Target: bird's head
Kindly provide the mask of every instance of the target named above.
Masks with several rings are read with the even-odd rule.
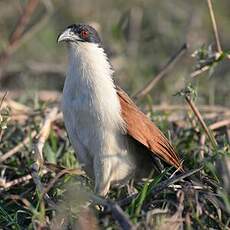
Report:
[[[90,72],[94,73],[94,77],[102,75],[111,76],[113,72],[109,61],[105,51],[102,44],[101,40],[96,30],[92,27],[88,25],[82,24],[74,24],[69,26],[59,35],[57,39],[58,43],[65,41],[68,45],[69,51],[69,65],[70,71],[80,71],[83,69],[90,73]],[[77,74],[76,73],[73,75],[85,75],[85,73],[81,73]],[[85,68],[80,68],[83,66]]]
[[[68,26],[58,37],[57,39],[58,43],[64,41],[68,43],[74,43],[78,44],[85,43],[91,43],[100,45],[101,44],[101,40],[96,30],[92,27],[88,25],[82,24],[75,24]]]

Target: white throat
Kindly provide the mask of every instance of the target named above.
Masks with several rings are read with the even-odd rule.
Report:
[[[112,77],[113,72],[111,66],[105,53],[103,48],[99,47],[97,44],[84,42],[79,44],[71,43],[69,47],[69,66],[68,70],[67,77],[64,88],[64,99],[69,98],[76,99],[82,108],[88,107],[90,113],[95,113],[102,126],[117,127],[119,126],[119,128],[123,127],[123,121],[121,117],[121,108]]]

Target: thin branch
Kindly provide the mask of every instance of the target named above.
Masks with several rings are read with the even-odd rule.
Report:
[[[210,125],[209,127],[211,130],[215,130],[223,127],[226,126],[230,125],[230,119],[226,119],[224,120],[218,121]]]
[[[200,69],[196,70],[189,75],[193,78],[196,77],[201,74],[210,69],[210,66],[207,65],[205,66]]]
[[[46,24],[53,10],[52,3],[51,1],[42,1],[42,2],[46,9],[46,12],[42,19],[40,20],[27,31],[25,32],[26,27],[28,24],[33,13],[37,6],[40,1],[41,0],[29,0],[26,6],[25,6],[23,15],[20,18],[16,27],[14,31],[9,39],[9,43],[5,50],[0,54],[0,64],[2,68],[0,72],[0,79],[4,77],[2,73],[4,70],[5,65],[9,62],[10,57],[20,46],[26,42]]]
[[[18,22],[14,31],[10,36],[8,45],[1,55],[0,56],[0,62],[1,64],[5,64],[8,62],[9,58],[9,57],[14,49],[14,48],[20,40],[22,37],[26,27],[28,24],[33,13],[37,6],[39,2],[39,0],[29,0],[24,8],[23,12],[21,16],[18,21]]]
[[[15,179],[11,181],[7,181],[3,179],[0,178],[0,190],[4,189],[8,189],[19,184],[30,181],[32,178],[31,174],[27,174],[29,175],[26,175],[22,177]],[[43,169],[42,172],[44,174],[46,174],[48,171],[45,169]]]
[[[7,95],[7,91],[6,91],[0,101],[0,109],[1,109],[4,101]]]
[[[10,195],[5,197],[7,198],[5,199],[10,199],[14,201],[14,202],[21,201],[23,203],[24,207],[24,208],[28,209],[32,211],[32,210],[35,211],[35,209],[34,209],[32,204],[26,199],[18,195]]]
[[[197,108],[194,103],[188,95],[186,95],[185,98],[186,101],[197,118],[200,124],[209,138],[211,142],[214,149],[218,148],[217,147],[217,143],[215,139],[215,138],[210,130],[205,123],[202,117],[202,116]]]
[[[43,166],[44,162],[43,157],[43,148],[45,143],[49,136],[51,130],[51,126],[52,122],[56,119],[58,115],[58,111],[57,107],[54,107],[46,116],[42,127],[39,134],[38,139],[38,143],[36,144],[35,153],[35,162],[32,166],[31,169],[31,173],[32,177],[37,189],[42,196],[41,195],[41,199],[44,198],[49,205],[51,207],[55,209],[57,208],[56,204],[51,200],[47,193],[45,193],[43,197],[42,193],[43,194],[45,190],[40,179],[39,174],[41,166]]]
[[[85,173],[79,168],[70,168],[72,169],[65,168],[55,164],[47,163],[45,161],[44,166],[44,168],[39,172],[43,175],[51,171],[57,173],[57,175],[49,184],[45,189],[45,193],[48,193],[49,189],[52,187],[51,184],[53,185],[56,181],[59,178],[63,175],[65,174],[78,175],[85,175]],[[7,181],[3,178],[0,178],[0,190],[4,189],[8,189],[12,187],[22,183],[27,182],[32,179],[32,175],[30,174],[18,178],[11,181]]]
[[[154,87],[165,75],[176,63],[179,59],[180,59],[187,49],[187,45],[186,43],[182,45],[182,46],[169,60],[159,73],[149,82],[141,89],[136,93],[132,96],[135,99],[133,100],[138,100],[142,98],[148,94]]]
[[[224,120],[218,121],[210,125],[209,124],[209,129],[211,130],[215,130],[219,129],[223,127],[226,127],[226,129],[229,124],[230,126],[230,119],[226,119]],[[205,134],[202,134],[200,138],[200,143],[201,147],[200,149],[200,153],[202,160],[204,157],[204,150],[206,138]]]
[[[29,135],[31,136],[28,136],[20,143],[12,149],[10,150],[6,153],[0,157],[0,163],[4,162],[4,161],[10,157],[11,157],[15,154],[30,142],[30,140],[36,136],[36,131],[34,131]]]
[[[20,112],[27,113],[27,114],[33,111],[32,110],[30,107],[29,107],[25,105],[10,99],[7,96],[7,98],[4,102],[3,100],[2,106],[4,107],[8,107],[13,111],[16,113]]]
[[[163,181],[159,184],[158,184],[152,188],[151,193],[152,196],[154,196],[169,186],[175,183],[192,175],[200,171],[203,167],[203,166],[197,169],[192,170],[188,172],[183,173],[179,175],[177,175],[172,178],[166,179],[168,180]],[[134,199],[135,199],[138,194],[139,193],[133,194],[117,202],[121,206],[125,206],[129,204]]]
[[[133,225],[130,220],[121,208],[117,203],[107,200],[104,199],[98,196],[91,194],[91,196],[90,197],[93,202],[93,203],[102,205],[103,206],[107,208],[106,212],[111,212],[113,217],[119,224],[122,230],[123,229],[128,230],[135,229]]]
[[[37,159],[39,162],[43,161],[42,152],[42,151],[45,141],[47,138],[49,134],[50,130],[50,126],[52,122],[56,119],[58,110],[55,106],[47,116],[45,120],[42,128],[38,136],[39,138],[38,142],[36,146],[38,151],[37,152],[38,154],[36,155]],[[28,136],[20,143],[12,149],[0,157],[0,163],[1,163],[10,157],[11,157],[15,154],[26,145],[30,142],[30,140],[34,138],[36,135],[36,131],[34,131],[29,135],[31,136]]]
[[[31,172],[32,178],[36,186],[36,188],[39,192],[39,194],[42,194],[44,190],[44,188],[40,179],[39,174],[40,169],[40,165],[39,165],[36,163],[34,163],[31,168]],[[57,209],[57,205],[52,201],[48,195],[49,194],[45,194],[44,197],[45,201],[46,200],[50,207],[55,208],[53,209]],[[42,196],[41,198],[43,198]]]
[[[56,107],[54,107],[49,113],[46,117],[44,121],[43,125],[41,129],[38,137],[38,141],[36,145],[36,153],[35,151],[36,157],[35,155],[36,160],[39,164],[43,164],[43,148],[45,143],[48,138],[50,133],[51,127],[52,122],[56,120],[58,113],[58,108]]]
[[[217,24],[215,19],[213,7],[212,2],[212,0],[207,0],[207,2],[209,10],[210,16],[211,18],[213,31],[215,39],[218,52],[221,53],[223,52],[221,47],[219,35],[217,27]]]
[[[24,9],[22,15],[19,20],[15,30],[12,34],[9,40],[9,46],[13,46],[22,36],[25,29],[29,22],[31,17],[39,2],[39,0],[29,0]]]

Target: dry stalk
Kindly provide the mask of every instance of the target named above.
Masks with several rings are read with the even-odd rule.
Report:
[[[58,110],[55,106],[46,117],[44,121],[44,123],[38,136],[38,142],[36,146],[36,162],[33,166],[32,169],[33,169],[31,174],[36,184],[40,191],[44,191],[38,175],[39,168],[42,163],[43,165],[43,157],[42,152],[44,145],[44,144],[48,137],[51,129],[51,125],[54,120],[58,117]],[[23,141],[12,149],[2,156],[0,158],[0,163],[4,161],[8,158],[12,156],[16,153],[23,147],[27,144],[28,144],[30,140],[36,136],[36,133],[37,132],[33,131],[30,136],[26,137]]]
[[[0,101],[0,109],[1,109],[4,101],[7,95],[7,92],[5,92],[2,97]]]
[[[182,46],[170,59],[158,74],[149,82],[141,89],[131,97],[135,98],[134,99],[134,100],[138,100],[142,98],[148,94],[153,88],[165,75],[177,62],[180,59],[187,49],[187,45],[186,43],[182,45]]]
[[[22,37],[25,30],[29,22],[31,17],[39,2],[39,0],[29,0],[25,7],[21,16],[18,21],[18,22],[14,31],[11,35],[9,39],[9,44],[0,56],[0,61],[1,65],[6,64],[8,61],[11,54],[15,47]]]
[[[38,141],[36,145],[35,152],[35,163],[32,165],[31,170],[31,174],[36,187],[40,194],[43,194],[44,188],[41,182],[39,175],[40,169],[42,165],[43,167],[44,162],[43,157],[43,149],[45,142],[48,138],[51,130],[51,125],[53,121],[55,121],[58,115],[58,108],[56,107],[54,107],[47,115],[45,118],[43,125],[38,136]],[[46,200],[50,207],[56,209],[57,207],[53,201],[50,198],[47,193],[45,194],[44,195],[44,199]]]
[[[3,179],[0,179],[0,190],[3,189],[8,189],[12,187],[22,183],[27,182],[32,179],[32,178],[31,174],[27,174],[29,175],[26,175],[22,177],[15,179],[11,181],[8,181],[8,182]],[[43,169],[42,172],[44,174],[46,174],[48,171],[45,169]]]
[[[211,130],[215,130],[223,127],[226,126],[230,125],[230,119],[223,119],[225,120],[218,121],[210,125],[209,127]]]
[[[31,39],[31,37],[43,27],[48,21],[53,9],[52,6],[52,2],[47,0],[45,1],[41,1],[45,7],[46,8],[46,12],[44,16],[36,23],[29,29],[26,32],[26,27],[27,27],[30,21],[32,16],[40,1],[41,0],[28,0],[23,10],[23,12],[20,18],[19,19],[16,27],[9,39],[8,45],[0,55],[0,65],[3,69],[0,69],[0,79],[4,77],[3,74],[5,67],[8,63],[12,54],[23,44],[27,41]]]
[[[56,180],[51,181],[46,189],[46,194],[52,186],[50,186],[50,184],[54,184],[58,178],[65,174],[78,175],[84,175],[85,173],[79,168],[68,169],[54,164],[46,163],[45,161],[44,165],[44,169],[43,169],[39,172],[43,175],[51,171],[57,173],[57,175],[54,179]],[[0,189],[8,189],[12,187],[22,183],[27,182],[32,179],[32,175],[30,174],[29,174],[22,177],[7,182],[4,178],[0,178]]]
[[[53,121],[55,121],[58,114],[58,108],[56,107],[54,107],[48,114],[45,118],[43,125],[38,136],[38,141],[36,145],[36,149],[35,154],[36,154],[35,159],[36,157],[36,161],[39,165],[42,164],[43,164],[43,153],[42,153],[44,145],[49,136],[51,129],[51,125]]]
[[[20,143],[12,149],[10,150],[0,157],[0,163],[4,162],[4,161],[10,157],[11,157],[15,154],[26,145],[30,142],[30,140],[34,138],[36,135],[36,131],[32,131],[34,132],[31,132],[30,136],[28,136]]]
[[[211,143],[212,143],[213,148],[216,149],[217,147],[217,143],[212,133],[205,123],[202,117],[202,116],[197,108],[194,103],[188,95],[185,96],[186,101],[190,107],[200,124],[201,126],[204,130],[206,134],[209,138]]]
[[[210,66],[204,66],[203,68],[196,70],[189,75],[193,78],[208,70],[210,69]]]
[[[102,206],[106,207],[108,212],[111,212],[113,217],[119,224],[121,228],[121,229],[132,230],[130,229],[135,229],[130,220],[127,216],[127,215],[121,208],[118,203],[115,203],[111,201],[107,200],[104,199],[98,196],[91,194],[90,199],[91,199],[93,203],[102,205]]]
[[[230,119],[225,119],[214,123],[210,125],[209,124],[209,129],[211,130],[215,130],[219,129],[223,127],[228,127],[226,126],[230,125]],[[202,158],[204,158],[204,149],[206,138],[204,134],[202,134],[200,138],[200,142],[201,148],[200,153]]]
[[[207,0],[207,2],[209,10],[210,16],[211,18],[213,31],[218,52],[221,53],[223,52],[221,47],[219,35],[217,27],[217,23],[216,22],[213,8],[212,1],[213,0]]]
[[[2,107],[7,107],[14,111],[16,113],[21,112],[25,113],[29,113],[32,112],[32,109],[27,106],[24,105],[20,103],[13,100],[7,98],[4,102],[3,100]]]

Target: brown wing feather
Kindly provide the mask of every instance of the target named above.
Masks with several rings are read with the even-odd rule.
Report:
[[[165,161],[171,165],[175,166],[177,168],[181,168],[181,162],[176,153],[174,149],[167,139],[159,129],[147,118],[145,114],[141,112],[138,108],[125,92],[121,89],[117,87],[117,93],[119,97],[122,111],[122,116],[126,124],[127,131],[129,135],[139,142],[145,146],[152,152]]]

